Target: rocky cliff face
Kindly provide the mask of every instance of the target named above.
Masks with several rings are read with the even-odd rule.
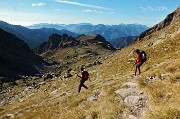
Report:
[[[0,68],[0,76],[9,76],[26,75],[32,75],[39,72],[35,67],[40,67],[43,60],[32,52],[26,43],[25,43],[14,35],[5,31],[1,29],[0,30]]]
[[[66,35],[68,34],[63,34],[63,36],[56,34],[52,34],[49,38],[49,40],[48,41],[41,44],[34,49],[35,52],[39,54],[49,51],[60,49],[76,46],[81,45],[83,45],[81,44],[89,46],[90,45],[99,46],[105,49],[111,50],[115,50],[115,49],[110,43],[105,40],[105,38],[100,35],[82,35],[76,38],[75,38],[71,36]]]
[[[154,26],[149,29],[145,31],[141,34],[140,35],[135,41],[140,41],[147,36],[152,35],[150,34],[157,32],[155,31],[159,31],[165,28],[173,23],[176,23],[174,22],[178,23],[180,19],[180,5],[176,10],[168,15],[167,16],[164,20]]]
[[[48,41],[41,44],[34,49],[35,52],[39,54],[49,51],[54,50],[61,48],[65,48],[75,46],[80,42],[73,37],[71,36],[66,35],[68,34],[63,34],[63,36],[61,35],[55,34],[51,34],[53,35],[49,36],[49,40]]]
[[[115,50],[115,49],[108,41],[107,42],[105,38],[98,34],[93,34],[91,35],[87,35],[81,36],[77,39],[81,41],[81,43],[87,43],[87,45],[94,45],[92,44],[100,46],[105,49],[111,50]]]

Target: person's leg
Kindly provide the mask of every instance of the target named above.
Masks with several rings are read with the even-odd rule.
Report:
[[[139,74],[140,76],[140,67],[138,67]]]
[[[88,87],[84,85],[84,82],[82,86],[87,89],[88,89]]]
[[[82,83],[82,81],[80,81],[79,88],[78,87],[78,92],[79,94],[81,89]]]
[[[139,70],[139,76],[141,72],[140,69],[140,68],[143,63],[139,63],[138,65],[137,63],[138,72]]]

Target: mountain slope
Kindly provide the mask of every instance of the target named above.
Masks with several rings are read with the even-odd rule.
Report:
[[[143,32],[136,40],[137,41],[141,41],[142,38],[143,40],[146,36],[150,36],[151,34],[156,32],[157,31],[161,31],[165,32],[165,28],[174,23],[175,25],[175,21],[176,22],[178,26],[178,22],[180,18],[180,8],[179,6],[176,10],[168,15],[167,16],[165,19],[151,28]],[[170,26],[173,27],[173,26],[176,27],[174,25]],[[174,30],[177,28],[173,29]]]
[[[74,38],[74,37],[66,35],[68,34],[63,34],[63,36],[56,34],[52,34],[49,38],[49,40],[41,44],[34,49],[35,52],[39,54],[41,54],[47,52],[51,50],[55,50],[55,49],[57,50],[59,48],[63,48],[75,46],[79,44],[79,41]]]
[[[1,29],[0,30],[0,68],[0,76],[10,76],[27,75],[32,75],[39,72],[35,67],[40,67],[43,62],[43,60],[32,52],[28,46],[28,45],[14,35],[7,32]]]
[[[115,48],[120,49],[125,47],[131,44],[132,42],[133,44],[133,42],[137,36],[126,36],[128,37],[123,37],[116,39],[111,40],[110,42]]]
[[[53,66],[56,67],[54,71],[56,73],[58,73],[60,69],[63,72],[68,69],[71,68],[69,69],[77,68],[77,66],[82,65],[84,65],[90,67],[94,65],[96,65],[101,64],[99,59],[100,57],[104,57],[108,54],[110,54],[116,51],[116,49],[107,41],[102,36],[97,34],[89,35],[81,35],[76,38],[73,37],[66,34],[62,35],[54,34],[50,36],[48,41],[41,44],[34,49],[34,53],[35,52],[43,57],[49,61],[55,61],[57,64]]]
[[[75,46],[83,47],[83,45],[89,46],[93,46],[102,47],[101,49],[115,50],[115,48],[100,35],[83,35],[79,36],[76,38],[75,38],[71,36],[66,35],[68,34],[63,34],[63,36],[57,34],[53,34],[50,36],[48,41],[41,44],[34,49],[35,52],[39,54],[40,54],[53,50],[63,49],[68,47],[72,47],[73,48]]]
[[[40,89],[33,85],[29,86],[24,86],[21,90],[23,91],[19,95],[26,94],[22,97],[16,98],[9,103],[4,104],[3,101],[5,97],[1,101],[3,105],[0,112],[1,118],[6,118],[11,117],[28,119],[33,117],[40,118],[51,118],[74,119],[90,118],[91,119],[97,118],[110,119],[142,118],[143,119],[175,119],[180,117],[180,107],[178,106],[180,103],[180,92],[179,94],[180,86],[180,45],[180,19],[177,17],[171,21],[169,25],[142,38],[140,43],[139,41],[119,51],[105,55],[99,59],[102,63],[101,65],[97,65],[87,68],[90,74],[91,82],[85,82],[89,89],[88,90],[82,89],[81,93],[77,92],[79,81],[75,74],[77,74],[81,65],[87,63],[87,61],[83,59],[84,63],[76,64],[73,68],[73,76],[65,80],[57,80],[57,78],[50,79],[46,82],[41,82]],[[148,56],[148,60],[141,66],[142,72],[140,76],[133,76],[133,64],[137,54],[133,54],[133,52],[137,48],[145,50]],[[18,86],[13,88],[12,95],[13,91],[20,92]],[[175,14],[180,14],[178,8]],[[6,94],[10,94],[10,91]],[[120,91],[120,94],[116,93]]]
[[[2,21],[0,21],[0,28],[1,28],[6,31],[16,35],[19,38],[23,40],[32,48],[33,48],[41,43],[45,41],[47,41],[49,36],[54,33],[61,34],[61,35],[65,33],[73,36],[77,36],[77,34],[75,33],[73,33],[67,30],[57,30],[53,28],[49,28],[33,29],[29,29],[25,27],[18,25],[12,25]]]

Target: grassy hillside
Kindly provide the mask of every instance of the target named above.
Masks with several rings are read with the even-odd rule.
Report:
[[[49,79],[44,82],[41,78],[39,79],[33,78],[25,81],[21,80],[15,82],[18,84],[7,93],[1,93],[1,96],[7,96],[13,92],[13,95],[17,95],[15,99],[5,104],[1,103],[0,112],[0,118],[10,117],[25,119],[33,118],[34,119],[119,119],[128,118],[159,119],[180,119],[180,92],[179,94],[180,86],[180,40],[180,25],[177,19],[171,23],[171,24],[160,30],[154,32],[149,35],[145,36],[141,42],[138,41],[130,46],[109,55],[104,54],[104,58],[101,65],[97,65],[87,68],[90,74],[91,82],[84,83],[90,88],[87,90],[82,88],[81,94],[77,90],[79,83],[79,78],[75,77],[78,72],[78,68],[73,69],[73,77],[63,80],[58,78]],[[133,51],[138,48],[146,51],[149,59],[142,66],[142,74],[138,76],[133,76],[133,66],[132,66],[136,56]],[[141,105],[128,105],[127,100],[128,96],[137,98],[142,97],[139,101],[146,101]],[[135,94],[129,94],[126,92],[117,93],[117,89],[121,91],[131,89],[133,90]],[[80,66],[87,63],[87,61],[80,58],[82,63],[74,66]],[[132,83],[136,86],[130,85],[123,85],[128,82]],[[38,87],[32,83],[37,82],[39,83]],[[53,59],[59,59],[57,54]],[[132,100],[131,104],[137,101],[136,100]],[[128,86],[137,87],[135,88],[131,88]],[[140,93],[137,96],[136,91]],[[29,85],[21,85],[24,83]],[[4,86],[9,84],[3,84]]]

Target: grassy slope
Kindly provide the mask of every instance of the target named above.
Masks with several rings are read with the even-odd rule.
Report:
[[[122,87],[123,82],[135,80],[139,83],[139,87],[145,92],[149,99],[149,107],[146,111],[146,113],[143,118],[148,119],[171,119],[180,116],[180,106],[178,106],[180,103],[180,82],[179,84],[180,76],[180,43],[179,39],[180,37],[180,33],[173,36],[172,33],[177,32],[173,30],[179,30],[177,29],[171,28],[174,27],[180,28],[179,24],[174,24],[164,30],[153,34],[151,38],[140,43],[135,44],[123,49],[112,55],[99,66],[95,66],[88,69],[91,73],[91,82],[86,82],[86,84],[89,88],[89,90],[82,89],[82,91],[79,95],[77,92],[77,87],[79,83],[78,79],[74,76],[66,81],[59,81],[55,79],[50,82],[47,82],[45,86],[41,87],[39,92],[31,96],[25,101],[20,103],[18,102],[10,104],[5,106],[3,111],[0,112],[0,115],[3,115],[11,113],[19,112],[15,118],[19,119],[38,118],[44,119],[48,118],[55,119],[79,119],[88,118],[96,119],[94,118],[112,119],[121,118],[121,114],[123,110],[127,107],[121,103],[121,96],[116,95],[114,91]],[[133,70],[132,66],[133,62],[132,60],[127,60],[136,56],[131,52],[137,48],[144,49],[148,55],[148,60],[142,67],[142,75],[135,77],[132,76]],[[87,101],[87,97],[95,95],[99,97],[97,101]],[[148,83],[143,82],[148,78],[153,76],[157,79]],[[56,93],[50,93],[56,89],[52,89],[54,84],[58,88]],[[163,32],[168,33],[165,37],[161,38]],[[158,38],[163,42],[159,42]],[[152,43],[157,44],[152,46]],[[22,116],[20,112],[24,113]],[[162,74],[168,74],[164,76]]]

